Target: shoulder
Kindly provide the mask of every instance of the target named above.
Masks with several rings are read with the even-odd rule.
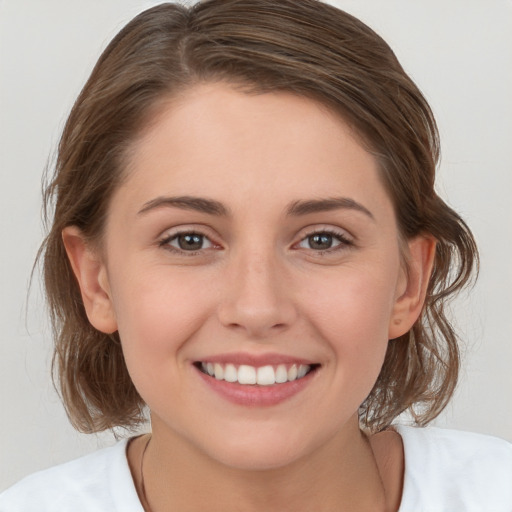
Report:
[[[31,475],[0,494],[0,512],[62,512],[72,510],[76,512],[103,511],[142,512],[126,458],[126,439],[113,446],[61,465]]]
[[[467,512],[471,511],[508,512],[512,511],[512,444],[502,439],[480,434],[431,427],[419,428],[396,426],[396,431],[401,435],[404,447],[405,467],[403,495],[400,512],[419,511],[417,504],[422,503],[421,511],[433,511],[438,512],[455,510]],[[410,505],[415,504],[415,509],[406,508]]]

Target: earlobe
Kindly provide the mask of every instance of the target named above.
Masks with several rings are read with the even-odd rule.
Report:
[[[424,303],[435,257],[436,241],[433,236],[421,235],[408,241],[407,271],[404,269],[403,279],[405,284],[400,291],[396,300],[390,320],[389,327],[388,339],[394,339],[401,336],[410,330],[418,318],[422,310]]]
[[[76,226],[68,226],[62,232],[62,239],[72,268],[79,285],[85,310],[90,323],[98,330],[105,333],[114,333],[117,329],[117,323],[111,297],[106,267],[97,253],[88,246],[82,233]]]

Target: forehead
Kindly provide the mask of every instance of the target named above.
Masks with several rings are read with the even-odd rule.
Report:
[[[319,102],[286,92],[258,94],[241,92],[225,83],[197,85],[180,96],[163,103],[151,123],[131,149],[126,179],[121,187],[123,193],[138,202],[164,194],[213,197],[243,206],[249,201],[267,200],[286,201],[308,197],[324,197],[349,194],[353,200],[373,203],[388,199],[380,182],[377,161],[360,143],[358,138],[342,118]]]

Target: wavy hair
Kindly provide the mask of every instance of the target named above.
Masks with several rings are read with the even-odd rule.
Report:
[[[381,177],[394,205],[400,234],[405,239],[428,233],[437,239],[434,267],[422,313],[409,333],[389,342],[385,361],[375,386],[360,408],[360,424],[373,432],[386,428],[401,413],[409,409],[418,424],[426,424],[439,414],[452,396],[458,378],[459,354],[457,336],[445,313],[446,302],[469,281],[478,262],[476,244],[466,224],[435,192],[434,181],[439,155],[439,138],[433,114],[423,95],[404,71],[390,48],[380,36],[353,16],[316,0],[208,0],[189,7],[165,3],[141,13],[125,26],[103,52],[72,109],[60,140],[54,173],[44,192],[45,217],[49,230],[38,255],[43,260],[44,283],[55,337],[54,376],[71,423],[82,432],[95,432],[119,426],[133,428],[144,419],[144,404],[129,377],[118,336],[96,331],[88,321],[77,285],[60,236],[65,226],[78,226],[91,243],[100,242],[110,198],[123,176],[132,143],[156,114],[160,102],[202,82],[226,81],[252,92],[286,91],[322,102],[348,122],[379,163]]]

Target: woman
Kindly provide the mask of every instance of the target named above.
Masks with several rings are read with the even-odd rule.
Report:
[[[469,281],[478,254],[468,226],[434,192],[434,174],[439,151],[437,131],[430,109],[385,42],[365,25],[343,12],[315,1],[211,1],[189,8],[165,4],[142,13],[123,29],[106,49],[71,112],[60,143],[56,174],[46,193],[46,205],[56,202],[53,223],[43,249],[46,288],[56,330],[56,362],[63,399],[72,422],[80,431],[95,432],[118,426],[132,428],[143,422],[146,406],[151,415],[151,434],[123,441],[113,448],[35,476],[4,493],[0,503],[6,510],[147,510],[300,510],[509,510],[511,502],[512,448],[503,441],[476,435],[393,426],[394,418],[408,409],[421,427],[436,417],[450,399],[457,381],[458,351],[456,336],[444,313],[445,300]]]

